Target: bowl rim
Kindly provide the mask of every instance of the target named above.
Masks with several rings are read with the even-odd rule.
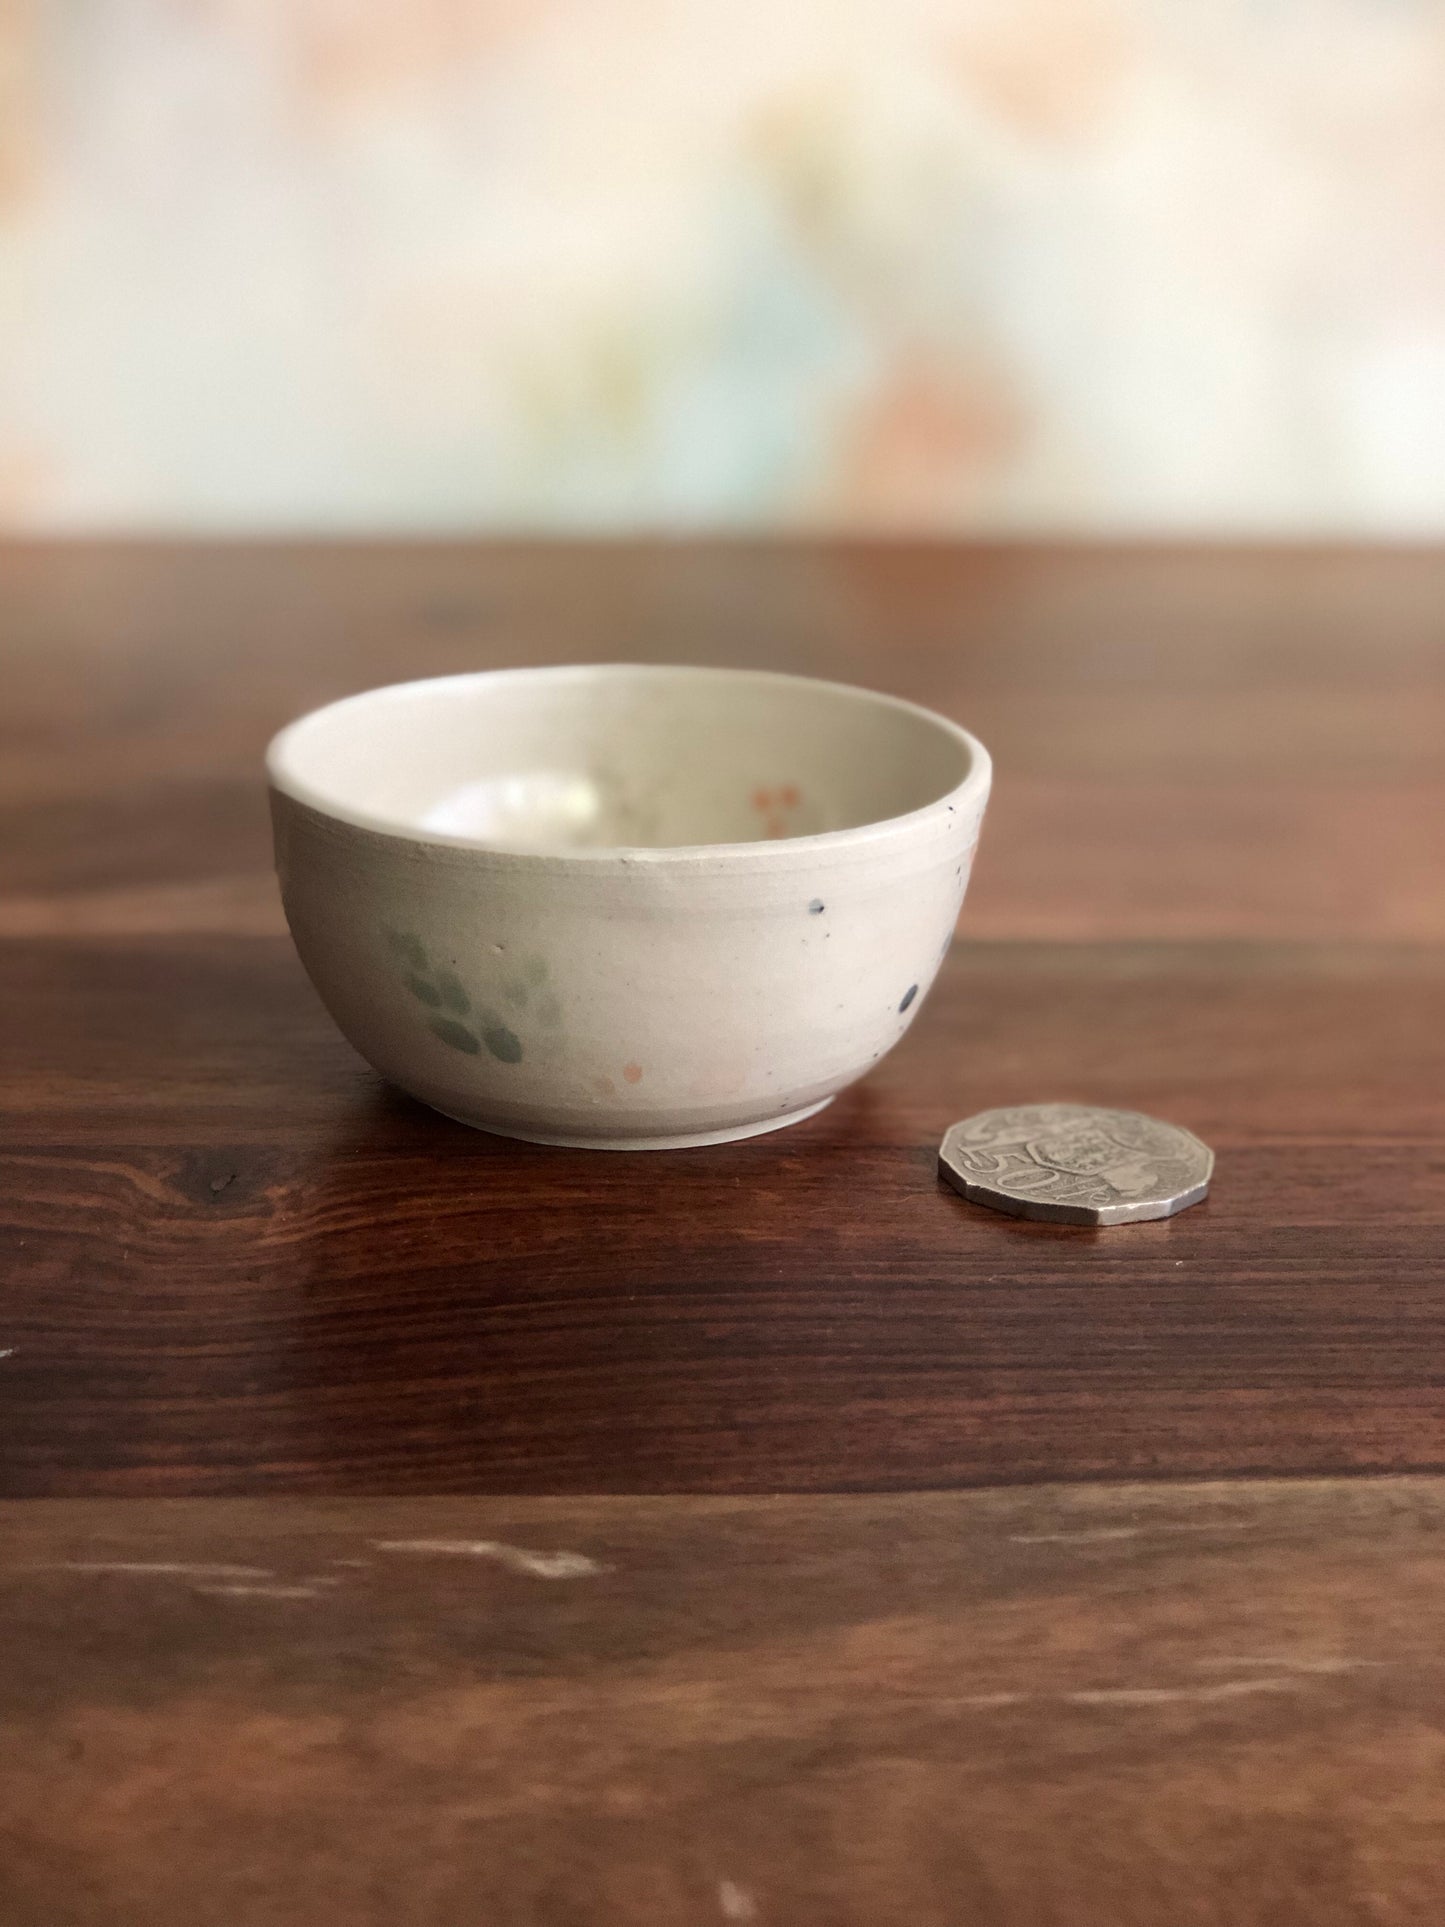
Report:
[[[544,869],[705,863],[769,868],[802,851],[811,856],[903,839],[933,819],[953,815],[965,823],[971,814],[981,814],[991,786],[992,758],[976,736],[939,712],[904,698],[843,681],[751,667],[615,661],[506,667],[411,679],[361,690],[319,705],[290,721],[269,740],[264,764],[271,789],[325,818],[406,845],[473,853],[510,867]],[[787,684],[840,694],[864,704],[912,715],[952,738],[966,753],[969,765],[961,782],[911,811],[836,830],[751,841],[724,841],[660,847],[622,844],[577,847],[554,851],[515,850],[480,837],[412,826],[397,818],[335,801],[310,784],[290,764],[301,735],[323,716],[384,698],[399,698],[502,681],[584,681],[595,676],[636,675]]]

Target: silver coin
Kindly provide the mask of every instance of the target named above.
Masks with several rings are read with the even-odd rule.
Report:
[[[1170,1217],[1205,1198],[1213,1169],[1213,1152],[1189,1131],[1139,1113],[1068,1104],[1044,1104],[991,1110],[952,1125],[940,1147],[940,1176],[971,1201],[1017,1217],[1073,1224],[1113,1225]]]

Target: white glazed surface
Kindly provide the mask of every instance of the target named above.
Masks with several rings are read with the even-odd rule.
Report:
[[[767,672],[606,666],[482,673],[371,691],[305,717],[275,738],[269,756],[278,869],[288,918],[302,961],[341,1031],[382,1074],[446,1115],[497,1133],[584,1147],[638,1149],[727,1141],[801,1120],[871,1068],[913,1021],[953,936],[987,797],[991,769],[984,749],[952,723],[889,697]]]

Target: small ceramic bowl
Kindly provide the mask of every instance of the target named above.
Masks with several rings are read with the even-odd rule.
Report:
[[[587,666],[478,673],[378,689],[331,704],[283,729],[268,750],[278,868],[287,916],[304,966],[342,1032],[384,1076],[450,1117],[501,1135],[586,1148],[657,1149],[742,1139],[810,1116],[879,1061],[915,1018],[953,935],[990,783],[988,753],[955,724],[909,703],[845,686],[772,673],[676,667]]]

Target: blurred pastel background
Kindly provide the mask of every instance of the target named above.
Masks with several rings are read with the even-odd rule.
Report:
[[[0,0],[0,526],[13,531],[905,530],[1427,537],[1445,533],[1445,0]]]

